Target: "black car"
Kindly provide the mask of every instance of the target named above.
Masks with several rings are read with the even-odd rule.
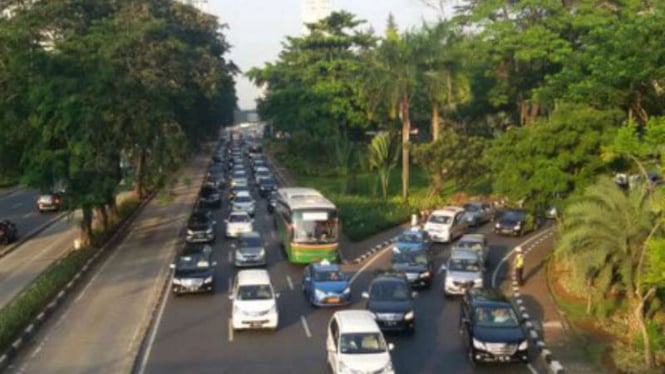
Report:
[[[217,264],[212,257],[212,248],[208,245],[187,245],[183,251],[177,257],[175,263],[170,266],[175,271],[172,280],[172,290],[177,296],[184,293],[201,292],[214,292],[214,282],[215,280],[214,269]]]
[[[460,333],[467,347],[469,360],[473,363],[480,362],[528,362],[528,339],[512,304],[498,289],[470,289],[464,296],[461,304],[460,323]]]
[[[393,248],[392,257],[392,270],[404,273],[411,286],[414,287],[421,286],[429,288],[433,277],[433,264],[428,252],[421,248],[407,247],[401,247],[397,246]]]
[[[521,236],[536,229],[537,229],[537,223],[533,214],[524,209],[510,209],[502,212],[495,223],[494,228],[495,233],[500,234],[506,234],[510,235]]]
[[[208,170],[207,177],[212,177],[218,180],[223,180],[224,178],[225,173],[224,167],[218,164],[215,164],[210,166]]]
[[[269,196],[268,198],[267,211],[272,214],[274,211],[276,206],[277,200],[277,195],[276,191],[272,191]]]
[[[224,186],[223,178],[219,179],[214,176],[210,175],[205,178],[203,186],[210,186],[218,190],[222,190]]]
[[[258,187],[259,191],[259,195],[264,198],[269,196],[271,192],[276,191],[279,187],[275,178],[271,177],[267,178],[263,178],[259,180],[259,184]]]
[[[215,187],[208,185],[203,185],[200,191],[199,196],[199,202],[204,205],[219,208],[221,207],[221,196],[219,190]]]
[[[17,240],[18,236],[18,231],[16,225],[12,222],[8,220],[2,220],[0,223],[0,244],[4,244],[6,245],[11,243]]]
[[[206,210],[197,210],[192,213],[187,223],[186,242],[191,243],[205,243],[214,242],[216,238],[215,229],[216,222],[213,218],[211,212]]]
[[[413,332],[415,329],[415,322],[414,299],[416,293],[412,291],[406,276],[402,273],[388,272],[384,272],[377,275],[372,281],[370,285],[369,292],[365,292],[361,295],[368,300],[366,308],[375,315],[376,322],[381,329],[387,331],[402,331]]]

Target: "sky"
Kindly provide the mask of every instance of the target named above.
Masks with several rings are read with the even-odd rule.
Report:
[[[301,0],[208,0],[207,11],[217,16],[221,22],[229,27],[223,32],[232,47],[228,56],[243,72],[255,67],[261,67],[267,62],[276,60],[286,36],[299,36],[302,30],[301,15]],[[393,14],[399,28],[405,30],[422,24],[423,20],[432,21],[438,18],[439,13],[423,5],[420,0],[333,0],[333,10],[345,10],[368,22],[378,34],[382,34],[389,14]],[[236,88],[238,99],[238,106],[242,109],[253,109],[260,90],[240,74],[236,79]]]

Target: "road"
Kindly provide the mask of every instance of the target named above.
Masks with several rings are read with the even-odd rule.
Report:
[[[14,192],[0,197],[0,219],[8,219],[17,224],[20,236],[27,234],[54,218],[59,213],[53,212],[39,213],[36,207],[36,203],[38,195],[38,191],[29,189],[19,188]]]
[[[275,289],[279,294],[280,325],[277,332],[233,332],[229,327],[231,304],[228,298],[228,289],[235,272],[231,263],[230,241],[218,241],[214,248],[218,266],[216,272],[216,290],[214,295],[168,296],[154,334],[139,372],[152,374],[189,372],[208,373],[327,373],[325,361],[325,329],[334,309],[314,309],[307,304],[300,289],[302,267],[287,263],[277,243],[271,215],[267,213],[264,200],[259,199],[260,204],[256,215],[256,226],[268,241],[268,267]],[[397,373],[494,373],[499,370],[504,373],[546,372],[535,364],[530,367],[524,365],[498,366],[493,365],[472,367],[466,358],[466,351],[457,332],[459,300],[445,299],[440,290],[442,275],[438,274],[431,290],[420,291],[416,306],[416,333],[412,336],[390,335],[386,338],[396,346],[392,354]],[[360,300],[360,294],[367,289],[375,270],[389,267],[390,251],[382,251],[363,265],[347,265],[345,271],[358,273],[352,285],[354,302],[351,308],[364,308],[364,302]],[[496,265],[508,250],[525,239],[499,237],[489,233],[491,247],[491,266]],[[447,255],[448,246],[439,245],[435,246],[437,270]],[[218,222],[222,222],[226,210],[218,211]],[[479,232],[487,232],[491,227],[485,226]],[[505,269],[499,272],[499,278],[505,275]],[[218,227],[218,234],[223,234],[223,227]]]

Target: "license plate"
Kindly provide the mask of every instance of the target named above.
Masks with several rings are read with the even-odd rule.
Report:
[[[340,298],[338,297],[332,297],[327,299],[328,303],[338,303],[340,302]]]
[[[261,327],[262,325],[262,323],[260,322],[254,322],[250,323],[250,326],[253,327]]]
[[[395,321],[386,321],[385,324],[387,326],[396,326],[397,322]]]

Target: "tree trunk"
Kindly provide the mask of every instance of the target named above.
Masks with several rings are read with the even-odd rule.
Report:
[[[110,195],[106,202],[106,210],[108,214],[108,219],[111,224],[115,224],[119,222],[120,218],[117,205],[115,196],[111,197]]]
[[[402,198],[404,202],[408,202],[410,173],[410,134],[411,128],[409,108],[409,103],[407,99],[402,99],[400,102],[400,109],[399,113],[402,124]]]
[[[644,307],[646,302],[655,291],[655,287],[653,287],[647,292],[646,296],[641,296],[638,291],[638,296],[636,301],[638,305],[634,312],[636,321],[640,330],[643,342],[644,350],[644,357],[645,363],[648,368],[653,368],[655,363],[651,348],[649,336],[647,327],[646,322],[644,318]]]
[[[139,155],[137,163],[135,183],[135,193],[139,200],[143,200],[144,186],[145,166],[146,160],[146,154],[145,149],[141,149]]]
[[[99,205],[94,208],[95,214],[96,212],[95,222],[94,226],[103,229],[104,232],[108,232],[108,231],[110,227],[108,214],[104,205]]]
[[[438,140],[439,136],[439,114],[438,105],[434,104],[432,106],[431,129],[432,127],[432,137],[434,142]]]
[[[89,246],[92,242],[92,211],[91,207],[85,206],[82,209],[83,216],[80,224],[81,232],[80,236],[81,246],[84,247]]]

